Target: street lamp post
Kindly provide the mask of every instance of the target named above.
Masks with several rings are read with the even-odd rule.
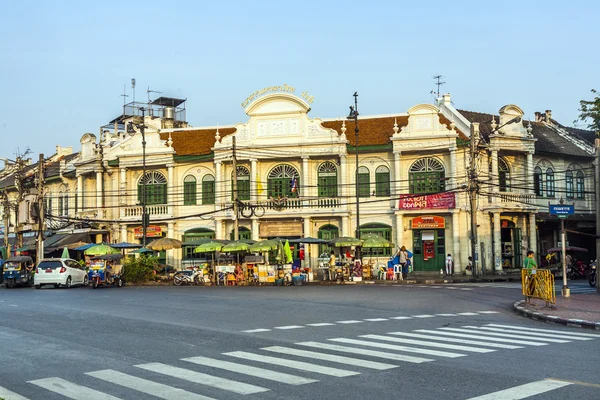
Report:
[[[354,106],[350,106],[350,111],[348,119],[354,119],[355,123],[355,159],[356,163],[355,168],[355,185],[356,207],[356,224],[355,237],[360,240],[360,218],[359,195],[359,174],[358,170],[359,166],[359,152],[358,148],[359,144],[359,139],[358,114],[357,101],[358,94],[356,91],[353,96],[354,96]],[[359,261],[360,257],[359,247],[357,247],[355,257]]]

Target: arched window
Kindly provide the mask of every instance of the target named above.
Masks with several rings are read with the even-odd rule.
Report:
[[[533,174],[534,182],[534,190],[536,195],[539,196],[544,196],[542,171],[540,167],[536,167],[534,170],[534,176]]]
[[[300,184],[298,171],[290,165],[282,164],[273,168],[268,175],[268,194],[270,198],[298,197],[299,188]]]
[[[359,197],[370,197],[370,170],[366,167],[362,166],[358,168],[358,193]]]
[[[318,231],[318,239],[328,240],[328,241],[339,237],[339,231],[338,227],[330,224],[328,224],[320,227]],[[319,254],[327,253],[327,258],[331,249],[332,251],[331,247],[326,244],[320,244],[319,247]]]
[[[59,192],[58,199],[58,215],[60,216],[64,216],[64,196],[63,192]]]
[[[369,224],[361,225],[360,229],[361,235],[370,234],[376,234],[383,237],[387,240],[391,241],[392,227],[388,225],[382,224],[375,223]],[[363,252],[372,256],[387,256],[391,255],[392,248],[363,248]]]
[[[498,173],[499,181],[498,179],[499,189],[500,192],[506,192],[510,191],[511,186],[510,181],[510,170],[508,164],[504,158],[500,157],[498,159]]]
[[[196,205],[197,191],[197,182],[195,177],[191,175],[187,175],[184,179],[184,205]]]
[[[167,181],[163,174],[156,171],[152,171],[147,173],[139,180],[138,187],[138,200],[142,205],[144,202],[144,190],[145,192],[145,205],[160,204],[167,204]]]
[[[377,197],[386,197],[390,195],[390,173],[389,169],[385,166],[378,166],[375,172],[376,182],[376,189],[375,193]]]
[[[571,199],[575,198],[574,197],[574,191],[573,172],[571,171],[566,171],[565,177],[566,193],[566,198]]]
[[[251,231],[250,229],[246,227],[240,226],[238,229],[239,236],[239,240],[250,240],[251,238]],[[230,233],[230,240],[234,241],[234,230],[232,229]]]
[[[214,176],[208,174],[203,177],[202,182],[202,205],[208,205],[215,204],[215,180]]]
[[[555,197],[555,181],[554,172],[551,167],[546,170],[546,193],[547,197],[551,197],[551,198]]]
[[[318,197],[337,197],[338,194],[337,167],[334,163],[328,161],[321,164],[318,168]]]
[[[250,200],[250,174],[249,169],[243,166],[237,166],[237,182],[238,200]],[[233,171],[232,174],[232,201],[234,197],[233,188]]]
[[[585,181],[584,175],[582,171],[577,171],[575,179],[576,179],[576,198],[579,199],[584,199],[585,195],[584,190],[584,179]]]
[[[411,194],[429,194],[441,192],[445,190],[445,171],[441,162],[434,158],[423,158],[413,163],[409,170],[409,190]]]

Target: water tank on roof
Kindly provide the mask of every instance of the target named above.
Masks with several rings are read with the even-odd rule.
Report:
[[[164,107],[163,110],[163,118],[168,119],[174,119],[175,115],[175,111],[174,107]]]

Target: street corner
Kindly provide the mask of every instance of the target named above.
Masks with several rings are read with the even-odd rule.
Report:
[[[581,318],[582,312],[575,311],[564,305],[546,307],[545,303],[541,304],[534,302],[527,302],[524,300],[519,300],[513,304],[513,308],[517,313],[534,320],[543,322],[588,329],[600,330],[600,312],[587,312],[588,316],[586,319]]]

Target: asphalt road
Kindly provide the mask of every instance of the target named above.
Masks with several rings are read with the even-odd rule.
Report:
[[[470,399],[494,393],[496,399],[600,399],[600,333],[531,321],[512,312],[512,304],[521,298],[517,283],[450,285],[364,285],[281,287],[151,287],[47,289],[0,289],[0,398],[31,399],[292,399]],[[570,287],[584,289],[584,282]]]

